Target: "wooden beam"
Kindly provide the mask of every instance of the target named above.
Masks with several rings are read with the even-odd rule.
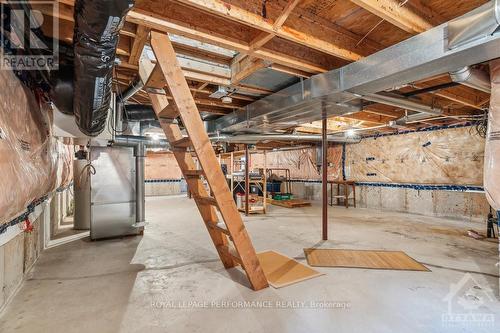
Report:
[[[166,19],[153,13],[138,9],[134,9],[128,13],[127,20],[133,23],[146,26],[151,29],[163,32],[172,33],[232,50],[245,54],[249,52],[250,48],[249,44],[238,40],[209,31],[198,28],[184,22],[178,22],[172,19]],[[318,65],[310,63],[286,54],[267,50],[258,50],[253,55],[259,58],[302,70],[312,74],[316,74],[328,71],[328,69]]]
[[[309,73],[299,70],[277,64],[273,64],[268,67],[276,71],[284,73],[291,75],[298,76],[296,77],[308,78],[312,76]]]
[[[137,27],[135,24],[128,22],[125,21],[123,26],[119,33],[123,36],[127,36],[135,39],[137,37],[136,33],[137,29]]]
[[[243,61],[233,64],[231,68],[231,74],[232,72],[231,81],[232,84],[237,84],[239,83],[260,69],[268,67],[271,64],[261,59],[255,59],[250,57],[246,57]]]
[[[207,82],[203,82],[199,84],[197,88],[191,88],[192,93],[193,97],[194,98],[195,98],[197,93],[203,91],[203,89],[207,87],[208,85],[208,83]]]
[[[301,0],[289,0],[286,5],[279,17],[276,19],[273,26],[274,30],[276,30],[282,27],[285,22],[288,18],[292,11],[293,11],[300,1]]]
[[[409,2],[401,6],[401,1],[395,0],[350,0],[350,1],[396,26],[411,34],[418,34],[428,30],[440,23],[440,18],[418,0]]]
[[[286,20],[289,16],[300,0],[289,0],[287,4],[283,10],[280,15],[276,20],[273,25],[273,32],[264,31],[260,31],[258,35],[249,43],[250,49],[247,55],[253,55],[254,51],[259,49],[276,36],[275,30],[276,31],[281,28]]]
[[[182,69],[185,70],[211,75],[222,78],[227,79],[231,79],[231,71],[229,67],[225,67],[211,64],[194,59],[181,56],[178,56],[178,61],[181,65]]]
[[[220,0],[179,0],[177,1],[189,6],[194,7],[217,16],[228,19],[271,34],[275,33],[278,37],[286,39],[301,45],[303,45],[337,57],[343,59],[351,61],[357,61],[364,56],[354,51],[356,44],[343,36],[317,35],[307,34],[290,27],[284,25],[274,30],[274,23],[257,14],[248,11],[239,7],[230,5]]]
[[[288,54],[282,54],[276,52],[261,50],[254,56],[287,67],[312,74],[323,73],[332,68],[325,68],[319,65],[305,61],[299,57],[294,57]],[[239,40],[232,40],[226,36],[218,36],[218,38],[211,31],[206,42],[218,45],[217,41],[227,44],[227,43],[240,46],[243,50],[236,47],[232,47],[227,45],[222,45],[223,47],[242,52],[257,50],[271,39],[275,34],[264,33],[249,44],[244,43]],[[282,11],[278,19],[274,22],[273,27],[277,27],[291,14],[298,2],[297,0],[290,0],[285,6],[280,8]],[[136,38],[135,29],[132,24],[140,24],[141,18],[136,17],[127,21],[119,34]],[[329,31],[328,33],[322,30],[318,30],[321,35],[328,36],[333,34]],[[182,29],[176,32],[174,28],[167,31],[182,35]],[[185,24],[186,28],[197,29],[194,24]],[[72,4],[73,0],[58,0],[62,3]],[[346,42],[351,44],[357,41],[350,36],[347,36],[351,39]],[[64,15],[67,19],[72,21],[72,17],[68,10],[68,15]],[[171,21],[173,20],[157,16],[156,18]],[[136,9],[136,12],[148,13],[144,10]],[[135,16],[134,12],[130,12],[130,16]],[[155,16],[151,12],[146,15]],[[197,39],[192,34],[190,38]],[[338,31],[333,31],[334,36]],[[339,34],[343,36],[342,30]],[[146,24],[147,28],[152,28]],[[157,29],[161,31],[166,31],[162,29]],[[259,39],[260,36],[264,39]],[[201,40],[204,38],[197,38]],[[52,13],[46,13],[49,15]],[[174,25],[180,22],[174,23]],[[130,46],[133,48],[133,44]]]
[[[231,104],[226,104],[222,102],[218,99],[200,98],[194,98],[196,104],[199,105],[217,107],[225,109],[229,109],[234,110],[241,109],[242,107],[237,105]],[[224,112],[226,111],[222,111],[219,113],[223,114],[227,114],[231,112],[230,111]],[[168,100],[169,99],[173,99],[173,97],[169,95],[167,95]]]
[[[263,60],[253,61],[252,66],[249,66],[248,62],[245,63],[245,55],[241,54],[238,57],[234,59],[232,69],[235,68],[237,73],[233,73],[232,83],[236,83],[251,75],[256,71],[262,68],[267,67],[265,62]],[[261,48],[277,35],[274,33],[269,33],[265,31],[261,31],[249,44],[250,48],[246,56],[252,56],[255,51]],[[276,31],[281,28],[284,23],[295,7],[296,7],[300,0],[289,0],[279,17],[276,20],[273,25],[273,30]]]
[[[229,66],[233,58],[223,55],[207,50],[198,48],[193,46],[175,42],[171,41],[177,54],[184,55],[192,57],[199,59],[205,60]]]
[[[472,108],[478,110],[483,110],[483,106],[475,101],[469,99],[454,93],[450,91],[444,90],[439,90],[441,91],[436,91],[431,93],[432,95],[446,99],[450,101],[458,103]],[[429,87],[429,85],[418,84],[414,84],[414,87],[418,89],[423,89]]]
[[[117,47],[116,52],[117,55],[125,56],[129,56],[130,54],[130,38],[125,36],[121,36],[123,37],[119,38]]]
[[[229,78],[218,77],[208,73],[204,73],[196,72],[192,70],[184,68],[183,71],[185,78],[193,81],[202,82],[229,87],[233,87],[239,91],[253,94],[266,95],[273,93],[273,91],[248,85],[233,85]],[[155,64],[148,60],[149,64],[142,64],[142,69],[147,67],[150,72],[146,73],[141,73],[141,67],[136,67],[138,68],[141,79],[147,78],[147,86],[158,88],[163,88],[162,76],[159,72],[159,68],[155,68]]]
[[[148,40],[150,29],[140,25],[138,25],[137,28],[136,33],[136,37],[133,42],[128,63],[132,64],[133,65],[138,65],[140,57],[142,53],[144,46]]]
[[[352,119],[370,122],[379,125],[387,124],[389,121],[394,119],[394,118],[386,116],[377,115],[365,112],[366,111],[361,111],[350,114],[348,114],[340,116],[339,117],[343,118]]]

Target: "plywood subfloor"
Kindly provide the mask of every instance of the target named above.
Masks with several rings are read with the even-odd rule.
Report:
[[[402,251],[383,251],[361,250],[326,249],[304,249],[305,254],[309,265],[320,267],[339,267],[356,268],[377,269],[398,270],[421,271],[429,271],[429,269],[412,258]]]
[[[262,268],[269,284],[275,288],[280,288],[299,282],[319,276],[324,274],[304,265],[293,259],[273,251],[266,251],[257,254]]]

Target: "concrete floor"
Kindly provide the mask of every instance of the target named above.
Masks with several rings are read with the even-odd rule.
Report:
[[[20,291],[0,317],[0,332],[314,332],[498,332],[500,327],[500,304],[498,300],[498,242],[477,241],[462,235],[467,229],[484,227],[444,219],[360,209],[330,208],[330,241],[320,243],[320,209],[318,205],[294,210],[271,206],[268,214],[248,217],[246,224],[258,251],[272,249],[305,262],[302,248],[314,246],[354,249],[375,249],[402,250],[428,266],[433,272],[386,271],[336,268],[319,268],[326,275],[280,289],[269,288],[256,293],[249,289],[245,278],[238,269],[225,270],[222,266],[192,201],[179,197],[147,199],[148,226],[143,237],[93,242],[81,240],[45,251]],[[239,306],[232,301],[262,301]],[[450,294],[450,290],[456,283],[459,291]],[[314,306],[337,307],[320,310]]]

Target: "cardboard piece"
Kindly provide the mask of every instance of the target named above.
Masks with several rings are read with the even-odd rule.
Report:
[[[273,251],[266,251],[257,254],[260,264],[269,283],[269,284],[275,288],[281,288],[292,284],[323,275],[324,274],[304,265],[293,259]]]
[[[319,267],[339,267],[354,268],[377,269],[398,270],[421,271],[430,271],[429,269],[412,258],[402,251],[383,251],[361,250],[326,249],[304,249],[305,254],[309,265]]]

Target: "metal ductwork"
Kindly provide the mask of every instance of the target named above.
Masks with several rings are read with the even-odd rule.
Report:
[[[158,121],[157,117],[152,106],[149,105],[132,104],[126,105],[122,108],[125,114],[126,121],[134,121],[138,122],[147,121]]]
[[[405,125],[409,123],[421,121],[430,118],[430,115],[425,113],[418,113],[410,115],[404,116],[393,121],[391,123],[390,127],[397,128],[395,127],[400,126]]]
[[[490,94],[491,92],[491,83],[490,79],[489,74],[483,71],[469,67],[467,66],[455,71],[449,73],[451,78],[453,82],[459,83],[464,85]]]
[[[120,135],[116,137],[109,143],[112,147],[113,145],[120,146],[133,147],[140,144],[144,144],[148,148],[163,148],[167,149],[171,147],[168,141],[163,139],[161,140],[152,140],[151,138],[143,136]]]
[[[145,225],[145,166],[146,148],[168,148],[170,144],[165,140],[152,140],[146,137],[130,136],[118,136],[109,144],[111,145],[128,147],[132,147],[134,150],[136,173],[135,181],[136,185],[136,220],[135,227],[141,227]]]
[[[401,108],[410,111],[412,111],[434,115],[440,115],[444,112],[442,109],[429,106],[395,94],[387,93],[377,93],[375,94],[367,94],[359,97],[365,100],[377,103],[388,105],[395,107]]]
[[[448,25],[448,47],[451,49],[455,49],[466,44],[491,35],[498,31],[500,24],[500,0],[492,0],[463,17],[460,17],[452,21]]]
[[[500,12],[500,0],[494,0],[452,21],[441,25],[338,69],[316,75],[269,96],[263,98],[245,107],[245,112],[235,112],[220,118],[215,121],[213,130],[221,132],[241,131],[251,129],[265,131],[272,131],[291,127],[299,124],[322,119],[326,107],[327,116],[340,115],[353,112],[358,105],[352,95],[366,96],[445,73],[464,67],[498,58],[500,46],[500,34],[493,19],[499,17],[495,14]],[[486,29],[472,29],[466,22],[482,25],[481,17],[489,19]],[[431,109],[425,113],[439,114],[438,110]],[[450,41],[450,31],[456,38]],[[468,36],[471,38],[463,38],[459,36]]]
[[[115,122],[117,126],[117,131],[122,131],[122,125],[124,116],[124,112],[125,104],[129,99],[143,88],[144,84],[142,80],[138,80],[127,88],[123,93],[119,94],[116,99],[116,111],[115,118],[116,116]],[[127,106],[127,111],[129,111],[129,106]],[[142,108],[146,108],[143,105]]]
[[[369,101],[383,104],[404,109],[404,110],[418,112],[414,114],[407,115],[389,123],[389,127],[397,128],[410,122],[429,118],[429,116],[439,116],[443,114],[443,110],[441,108],[437,108],[423,104],[401,96],[391,93],[379,93],[375,94],[368,94],[360,97]]]
[[[138,80],[127,88],[118,98],[118,102],[122,102],[123,103],[125,102],[138,92],[144,87],[144,82],[143,84],[142,80]]]
[[[322,135],[287,134],[249,134],[247,135],[234,135],[236,136],[222,135],[214,136],[210,137],[210,141],[219,141],[231,143],[253,143],[271,141],[281,141],[304,142],[322,142]],[[345,143],[359,143],[361,139],[356,137],[352,137],[338,136],[328,135],[328,142]]]
[[[135,0],[102,0],[98,1],[88,0],[79,0],[75,1],[74,64],[74,113],[78,127],[87,136],[97,136],[104,130],[110,105],[112,77],[112,71],[115,61],[116,52],[119,36],[119,31],[123,25],[126,14],[133,6]]]

